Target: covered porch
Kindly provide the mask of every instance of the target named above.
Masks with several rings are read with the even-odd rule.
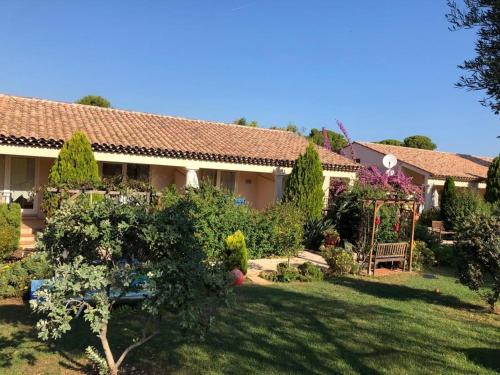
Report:
[[[117,178],[138,180],[148,182],[158,191],[174,185],[180,192],[195,181],[207,181],[215,186],[225,189],[235,194],[251,207],[259,210],[264,209],[281,198],[287,177],[291,172],[291,168],[271,166],[169,158],[112,153],[95,152],[94,154],[99,164],[100,175],[104,178]],[[41,188],[48,183],[49,172],[59,152],[57,149],[48,149],[0,145],[0,185],[2,202],[6,203],[15,202],[20,204],[24,218],[44,218],[40,209],[41,199]],[[330,177],[342,178],[352,180],[356,177],[354,172],[324,170],[325,179],[323,187],[326,202],[328,196]]]

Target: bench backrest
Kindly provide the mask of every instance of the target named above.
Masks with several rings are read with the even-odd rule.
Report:
[[[405,242],[402,242],[398,243],[380,243],[376,245],[376,256],[379,257],[384,257],[405,256],[407,247],[409,245]]]
[[[437,230],[444,231],[445,227],[444,226],[444,222],[442,221],[432,221],[431,225],[433,230]]]

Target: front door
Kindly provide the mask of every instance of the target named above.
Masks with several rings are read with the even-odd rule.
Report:
[[[23,215],[36,214],[36,205],[34,189],[36,185],[36,162],[35,158],[11,156],[10,175],[10,186],[12,201],[20,204]]]

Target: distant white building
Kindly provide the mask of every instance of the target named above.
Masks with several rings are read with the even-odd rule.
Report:
[[[382,170],[386,170],[381,161],[385,154],[393,154],[399,160],[396,169],[400,170],[406,175],[413,178],[414,184],[425,186],[425,208],[431,208],[439,202],[439,197],[435,194],[440,194],[447,177],[453,177],[456,188],[475,189],[483,196],[485,191],[487,171],[494,158],[419,149],[366,142],[354,142],[352,146],[355,152],[356,161],[365,166],[376,166]],[[350,146],[342,150],[343,155],[351,155]]]

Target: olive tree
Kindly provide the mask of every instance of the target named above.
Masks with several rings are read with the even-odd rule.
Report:
[[[46,229],[39,239],[38,247],[48,253],[51,261],[55,266],[55,276],[44,284],[36,293],[36,299],[31,302],[33,310],[45,316],[36,323],[40,339],[57,339],[71,330],[70,322],[80,316],[89,324],[91,330],[100,340],[103,357],[97,349],[88,346],[87,355],[99,369],[101,374],[118,374],[121,365],[130,351],[147,342],[160,332],[162,327],[161,320],[167,317],[184,328],[203,333],[209,326],[215,307],[228,296],[228,275],[220,265],[207,263],[202,249],[192,245],[195,241],[162,221],[160,215],[141,202],[131,202],[127,205],[122,205],[108,199],[91,203],[86,198],[67,202],[48,220]],[[108,338],[110,319],[116,315],[127,315],[127,323],[138,322],[139,329],[131,325],[126,328],[136,336],[118,356]],[[137,301],[133,304],[117,307],[132,297]]]
[[[493,311],[495,306],[500,296],[500,218],[495,216],[478,215],[470,217],[468,221],[463,225],[458,233],[457,246],[463,257],[463,261],[461,265],[460,281],[471,289],[478,291],[483,291],[484,298]]]

